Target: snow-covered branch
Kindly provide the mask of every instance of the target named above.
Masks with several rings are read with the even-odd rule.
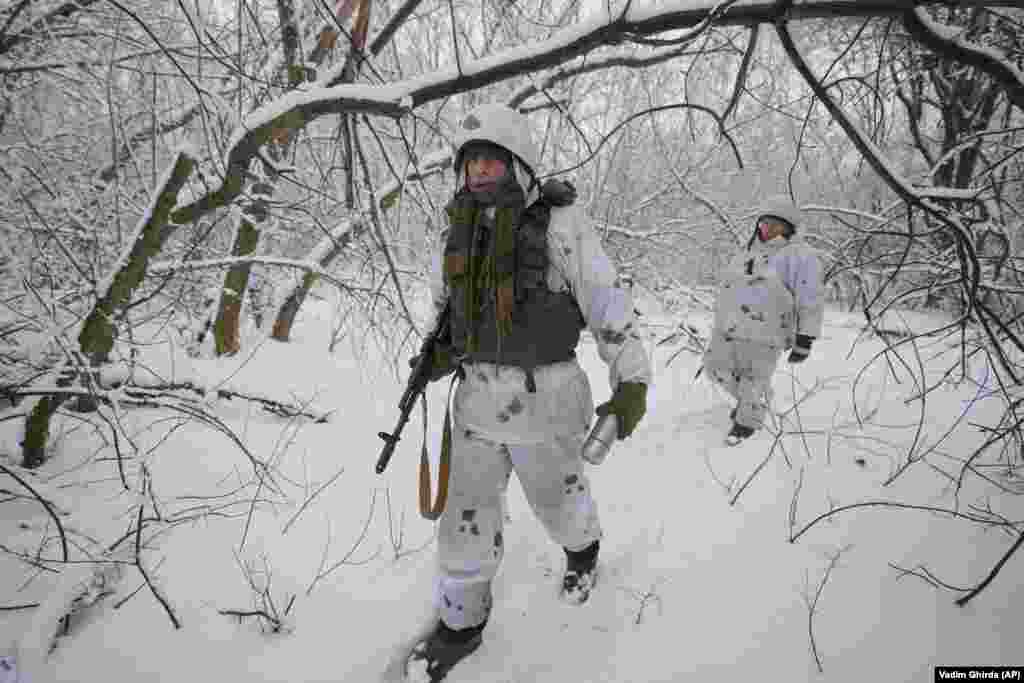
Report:
[[[249,392],[243,392],[227,388],[208,388],[200,383],[186,380],[165,384],[142,385],[136,382],[126,385],[120,385],[113,389],[85,389],[80,387],[36,386],[11,392],[16,396],[60,395],[67,397],[75,396],[91,398],[109,405],[115,405],[119,402],[128,405],[143,407],[168,407],[172,405],[162,399],[182,399],[178,394],[191,393],[205,400],[207,396],[215,396],[221,399],[230,400],[238,398],[260,404],[266,411],[279,416],[288,418],[301,417],[310,419],[317,423],[325,423],[329,421],[330,412],[314,412],[301,407]]]
[[[1024,74],[1002,55],[990,48],[973,44],[963,39],[959,31],[935,21],[928,14],[925,8],[918,6],[906,12],[903,16],[904,26],[913,37],[934,51],[946,57],[952,58],[981,70],[1003,85],[1009,98],[1018,109],[1024,111]]]
[[[888,162],[887,158],[877,146],[853,121],[815,74],[796,46],[785,20],[780,20],[775,27],[784,48],[795,67],[821,102],[840,125],[848,137],[867,162],[890,188],[907,204],[923,209],[952,231],[958,238],[958,242],[964,254],[963,260],[965,287],[968,291],[967,303],[970,307],[976,301],[980,279],[980,268],[970,234],[961,222],[938,207],[924,194],[917,189]],[[792,0],[780,3],[780,9],[792,7]]]
[[[64,562],[68,562],[69,556],[68,543],[64,528],[58,515],[54,508],[52,503],[41,495],[32,484],[28,483],[27,476],[19,475],[15,468],[10,467],[0,464],[0,471],[9,476],[28,491],[45,509],[53,521],[58,531],[61,541],[62,557]]]
[[[109,318],[115,310],[127,302],[135,288],[142,282],[150,257],[159,251],[163,241],[164,227],[177,199],[178,193],[185,184],[195,164],[192,158],[182,151],[178,151],[153,192],[150,204],[138,222],[133,238],[125,247],[120,257],[105,277],[96,285],[97,301],[94,309],[82,325],[78,340],[85,353],[107,354],[113,343],[113,332]]]
[[[178,262],[174,263],[164,262],[156,263],[151,267],[150,272],[155,274],[229,267],[243,263],[268,266],[275,266],[293,268],[317,275],[340,287],[347,287],[345,283],[316,263],[280,257],[264,256],[243,256]]]
[[[9,24],[15,20],[20,12],[31,4],[26,0],[13,9],[4,31],[0,33],[0,55],[6,54],[18,46],[38,36],[47,35],[50,31],[51,27],[58,22],[69,19],[75,14],[86,10],[91,5],[95,4],[99,0],[77,0],[73,2],[65,2],[49,11],[39,15],[27,26],[15,31],[8,31]]]
[[[707,18],[728,7],[713,23],[717,25],[747,25],[773,21],[784,14],[788,20],[846,16],[889,16],[910,10],[916,4],[908,0],[812,0],[782,9],[775,0],[753,0],[735,5],[710,0],[690,1],[678,0],[674,3],[646,4],[612,16],[603,10],[538,42],[509,49],[481,59],[393,83],[375,86],[347,83],[335,85],[337,74],[326,74],[319,80],[299,87],[247,115],[228,143],[224,176],[218,188],[174,212],[172,219],[177,224],[187,223],[232,201],[242,190],[248,163],[259,153],[260,147],[285,131],[298,129],[327,114],[356,113],[400,119],[422,105],[488,86],[520,75],[549,69],[605,47],[676,31],[712,25]],[[1008,0],[987,4],[969,0],[965,4],[1014,5]]]

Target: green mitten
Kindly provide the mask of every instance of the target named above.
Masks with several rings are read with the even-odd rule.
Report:
[[[625,439],[632,433],[646,412],[646,404],[647,384],[639,382],[620,382],[609,401],[597,407],[596,412],[600,417],[613,412],[618,418],[618,439]]]

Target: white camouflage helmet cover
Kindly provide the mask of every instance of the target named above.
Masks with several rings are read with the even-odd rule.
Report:
[[[758,218],[765,216],[773,216],[783,219],[793,227],[794,233],[800,229],[800,217],[801,213],[797,206],[787,198],[782,197],[767,201],[761,208],[758,214]]]
[[[539,164],[539,153],[533,141],[530,126],[525,116],[502,104],[487,104],[474,109],[461,120],[455,142],[455,151],[454,162],[456,173],[461,172],[459,165],[462,148],[473,141],[484,141],[498,145],[509,151],[525,164],[535,177]]]

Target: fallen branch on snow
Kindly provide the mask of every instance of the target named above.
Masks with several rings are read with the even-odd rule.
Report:
[[[119,403],[139,407],[167,407],[158,400],[164,398],[180,398],[174,392],[187,392],[203,397],[214,395],[218,398],[230,400],[237,398],[261,404],[264,410],[278,416],[287,418],[302,417],[310,419],[319,424],[328,422],[332,411],[324,413],[312,412],[300,407],[255,394],[251,394],[223,388],[208,389],[189,381],[151,386],[121,385],[108,391],[93,391],[83,388],[61,387],[34,387],[15,390],[11,393],[17,396],[52,395],[79,396],[91,397],[109,404],[116,399]]]

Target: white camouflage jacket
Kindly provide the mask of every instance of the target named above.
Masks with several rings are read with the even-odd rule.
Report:
[[[822,264],[818,252],[797,236],[787,240],[780,237],[765,243],[757,241],[748,249],[740,253],[724,274],[716,302],[714,332],[726,341],[736,339],[760,342],[783,349],[792,345],[797,333],[819,338],[823,324],[824,300]]]

